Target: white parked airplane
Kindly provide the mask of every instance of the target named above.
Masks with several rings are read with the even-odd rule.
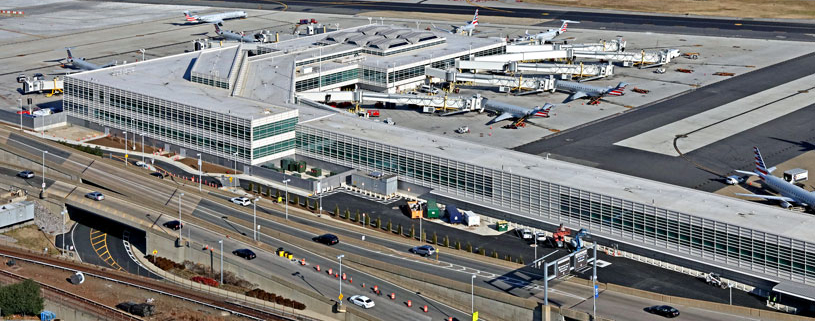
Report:
[[[214,24],[216,34],[222,37],[226,40],[230,40],[249,43],[256,42],[260,41],[251,35],[245,35],[243,32],[239,33],[233,31],[227,30],[223,30],[218,27],[218,24]]]
[[[472,21],[465,22],[465,25],[459,26],[451,25],[451,30],[443,29],[439,28],[434,25],[433,24],[433,28],[443,32],[447,32],[453,34],[468,33],[466,34],[471,35],[475,28],[478,24],[478,9],[476,9],[474,16]]]
[[[190,11],[183,11],[187,22],[202,23],[221,23],[225,20],[229,19],[242,18],[248,17],[245,11],[235,11],[213,14],[200,16],[196,15],[190,15]]]
[[[562,20],[562,26],[558,29],[550,29],[544,32],[539,33],[535,34],[529,34],[528,31],[529,30],[525,31],[525,35],[520,39],[521,41],[525,40],[548,41],[553,39],[561,34],[566,32],[569,23],[579,23],[578,21]]]
[[[737,193],[735,195],[760,198],[771,200],[776,200],[780,202],[782,207],[787,208],[792,207],[792,202],[815,210],[815,192],[810,192],[796,185],[781,178],[770,174],[776,167],[767,168],[758,148],[754,146],[755,162],[756,167],[754,172],[735,170],[737,172],[753,176],[757,176],[761,178],[767,186],[782,195],[781,196]]]

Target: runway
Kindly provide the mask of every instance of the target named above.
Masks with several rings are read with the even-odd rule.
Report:
[[[622,115],[568,131],[515,148],[519,151],[539,155],[549,153],[555,158],[621,173],[707,191],[712,191],[722,188],[717,175],[701,170],[682,158],[615,145],[616,143],[649,131],[777,86],[815,73],[815,52],[736,77],[648,106],[644,106]],[[815,134],[809,120],[815,117],[815,108],[811,105],[791,113],[690,152],[685,155],[697,163],[723,174],[736,169],[749,169],[752,163],[751,146],[758,146],[769,156],[767,161],[773,164],[785,161],[800,154],[804,150],[790,147],[811,140]]]
[[[537,26],[560,26],[560,20],[576,20],[581,22],[579,29],[603,29],[625,31],[648,31],[656,33],[664,33],[698,35],[751,38],[777,39],[803,41],[815,41],[815,24],[791,22],[760,21],[729,18],[708,18],[671,16],[635,13],[630,14],[583,11],[578,9],[562,10],[550,10],[530,8],[492,8],[481,4],[471,5],[463,1],[458,4],[439,4],[423,2],[351,1],[312,0],[276,1],[236,0],[213,1],[181,0],[172,3],[176,5],[186,5],[292,11],[297,12],[363,15],[367,12],[383,11],[460,14],[465,15],[472,15],[475,9],[480,8],[480,16],[495,16],[515,18],[531,18],[552,20]],[[161,0],[111,0],[117,2],[164,4]]]

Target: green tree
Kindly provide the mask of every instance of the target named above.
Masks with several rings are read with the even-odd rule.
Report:
[[[449,240],[448,236],[444,235],[446,236],[443,239],[443,245],[445,248],[449,248]]]
[[[427,235],[426,235],[427,233],[423,231],[422,230],[421,235],[422,233],[420,241],[423,242],[425,242],[427,239]]]
[[[262,186],[260,185],[255,185],[255,189],[254,192],[260,194],[262,190]]]
[[[436,233],[434,230],[432,238],[432,244],[438,244],[438,238]]]
[[[473,248],[471,244],[469,243],[471,242],[467,242],[465,249],[470,253],[474,252],[473,251]]]
[[[479,250],[479,254],[485,256],[486,256],[486,250],[484,248],[480,248]]]
[[[278,189],[275,194],[275,200],[280,199],[281,195],[280,191]]]
[[[457,250],[461,250],[461,245],[460,241],[456,241],[455,244],[456,251]]]
[[[335,208],[333,213],[331,214],[334,215],[335,215],[335,216],[340,214],[340,209],[338,205],[335,205]]]
[[[254,184],[251,182],[249,182],[248,185],[248,189],[250,192],[254,190]]]
[[[398,235],[403,236],[404,236],[403,232],[403,228],[402,224],[398,224],[397,231]]]
[[[29,279],[22,281],[22,282],[6,286],[0,287],[0,307],[3,316],[14,315],[35,315],[44,309],[44,301],[41,296],[39,284]]]
[[[361,222],[361,218],[359,210],[358,209],[355,215],[355,220],[353,221],[357,222]]]
[[[498,252],[495,250],[494,249],[492,254],[493,258],[497,258],[495,259],[499,258]]]
[[[510,261],[510,262],[512,261],[511,256],[507,254],[506,256],[505,254],[505,259],[506,261]]]
[[[377,217],[376,222],[376,227],[381,228],[382,226],[382,224],[381,217]]]
[[[293,201],[295,205],[299,205],[300,203],[299,195],[295,195],[293,199]]]
[[[366,227],[371,225],[370,216],[371,215],[365,215],[364,222],[364,224]]]
[[[412,223],[410,230],[409,231],[409,236],[411,239],[415,239],[415,227]]]
[[[518,263],[523,265],[524,264],[525,264],[524,260],[522,255],[520,255],[518,261]]]
[[[392,232],[392,223],[390,219],[389,220],[387,224],[386,229],[386,230],[390,232],[391,230]]]
[[[341,218],[345,219],[348,219],[350,216],[350,209],[347,208],[344,213],[344,217]]]

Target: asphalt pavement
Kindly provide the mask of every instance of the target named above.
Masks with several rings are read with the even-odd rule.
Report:
[[[680,157],[675,157],[614,145],[615,143],[665,125],[796,79],[815,73],[815,52],[806,55],[712,84],[683,95],[647,106],[643,106],[613,118],[549,136],[540,140],[516,147],[515,150],[536,155],[548,154],[554,158],[621,173],[707,191],[714,191],[724,187],[718,175],[700,169],[694,164]],[[815,130],[810,121],[815,115],[813,105],[718,141],[684,155],[701,165],[714,170],[719,175],[731,173],[733,169],[752,169],[753,156],[751,146],[759,146],[768,163],[773,164],[783,162],[811,149],[813,145],[807,143],[815,138]]]
[[[682,16],[641,13],[611,13],[606,11],[576,8],[543,9],[530,5],[525,8],[490,8],[489,3],[481,2],[473,6],[463,1],[459,4],[438,4],[421,2],[357,1],[340,2],[331,0],[305,0],[279,1],[259,3],[253,0],[204,1],[196,0],[179,0],[173,4],[220,7],[275,10],[282,10],[307,13],[321,13],[365,16],[366,12],[391,11],[410,13],[422,12],[472,15],[475,10],[481,8],[480,16],[498,16],[512,18],[553,19],[549,22],[536,25],[555,27],[560,26],[560,20],[576,20],[581,22],[579,29],[603,29],[612,30],[696,35],[806,41],[815,41],[809,34],[815,32],[815,25],[806,23],[779,21],[759,21],[751,19]],[[165,4],[159,0],[113,0],[119,2]]]
[[[77,222],[71,231],[69,236],[81,261],[116,270],[124,271],[143,276],[158,278],[140,265],[130,254],[131,253],[124,243],[124,238],[139,243],[143,249],[144,237],[144,232],[133,229],[119,223],[75,207],[68,206],[69,214]]]

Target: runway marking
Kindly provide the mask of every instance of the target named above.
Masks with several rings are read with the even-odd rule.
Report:
[[[815,75],[810,75],[765,90],[757,93],[654,129],[615,143],[614,145],[627,147],[672,156],[679,156],[673,144],[678,135],[682,135],[681,139],[677,140],[677,148],[685,153],[701,148],[809,106],[815,98],[815,89],[812,85],[815,80]]]

